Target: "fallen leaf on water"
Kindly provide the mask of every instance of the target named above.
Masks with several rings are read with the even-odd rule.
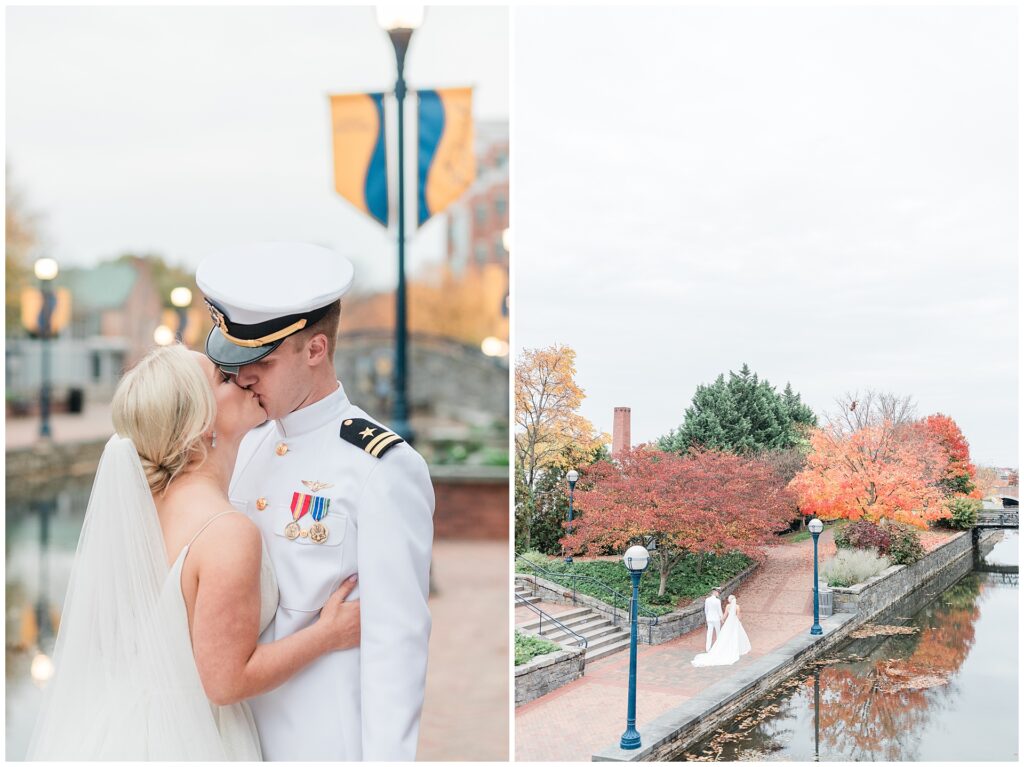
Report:
[[[867,624],[849,634],[850,638],[858,639],[876,636],[901,635],[906,635],[920,632],[920,627],[914,626],[898,626],[871,624]]]

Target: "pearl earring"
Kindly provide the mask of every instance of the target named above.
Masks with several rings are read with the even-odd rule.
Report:
[[[215,448],[216,446],[216,433],[215,430],[212,434],[211,443],[211,448]]]

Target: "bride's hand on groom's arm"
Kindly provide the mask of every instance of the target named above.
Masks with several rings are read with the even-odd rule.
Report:
[[[346,579],[342,584],[328,599],[321,611],[319,619],[316,624],[324,633],[330,650],[343,650],[359,646],[361,628],[359,599],[346,601],[357,584],[357,576],[353,575]]]

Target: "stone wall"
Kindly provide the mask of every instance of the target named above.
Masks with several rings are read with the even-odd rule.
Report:
[[[704,598],[699,598],[686,606],[659,617],[657,625],[650,628],[650,644],[659,644],[669,641],[698,628],[703,628],[706,624],[704,616]],[[755,572],[757,564],[753,563],[721,587],[720,597],[724,601],[730,594],[734,593],[743,582]]]
[[[515,707],[525,704],[583,676],[585,667],[585,648],[565,648],[562,650],[538,656],[527,663],[515,667]]]
[[[924,558],[911,565],[898,565],[891,567],[864,583],[848,587],[832,587],[834,612],[857,614],[859,619],[865,620],[876,615],[898,600],[924,585],[939,572],[962,557],[970,557],[972,553],[972,540],[970,530],[956,534],[952,539],[926,554]]]

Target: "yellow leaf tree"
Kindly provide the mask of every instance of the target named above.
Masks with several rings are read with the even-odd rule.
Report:
[[[607,435],[596,431],[590,421],[577,413],[586,393],[575,381],[575,351],[568,346],[557,344],[544,348],[525,350],[519,354],[515,368],[515,437],[516,469],[521,475],[520,490],[526,497],[516,499],[517,517],[529,516],[533,507],[532,500],[539,479],[547,469],[563,468],[580,456],[594,453],[610,441]],[[516,524],[521,534],[529,538],[529,524]]]

